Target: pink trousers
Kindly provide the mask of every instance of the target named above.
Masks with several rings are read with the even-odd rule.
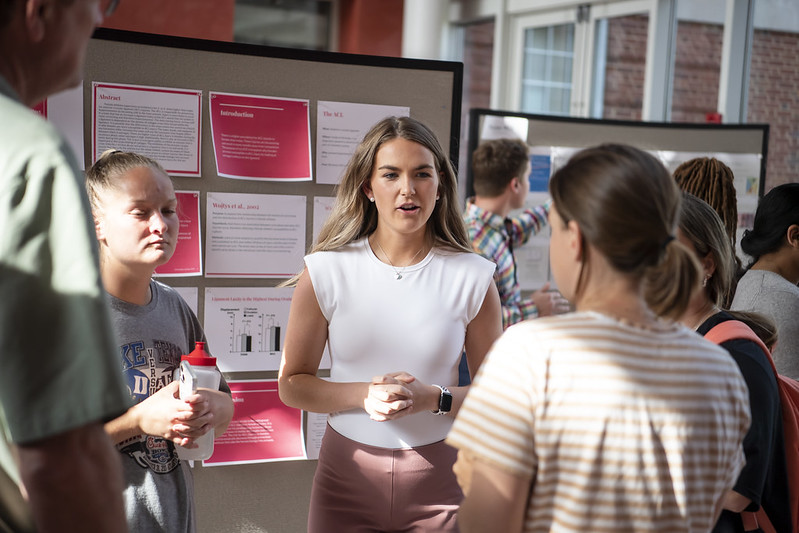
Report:
[[[463,497],[452,470],[457,452],[443,441],[411,449],[388,449],[360,444],[341,435],[328,426],[323,439],[311,495],[308,526],[308,533],[447,532],[457,532],[456,511]]]

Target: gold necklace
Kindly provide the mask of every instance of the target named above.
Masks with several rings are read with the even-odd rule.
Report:
[[[377,240],[375,238],[375,242],[383,255],[385,256],[396,275],[395,279],[400,281],[403,277],[403,273],[406,267],[411,265],[416,258],[422,251],[424,249],[424,245],[419,249],[406,266],[402,267],[398,270],[393,263],[388,255]]]

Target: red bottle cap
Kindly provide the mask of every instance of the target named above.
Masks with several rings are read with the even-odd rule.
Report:
[[[205,342],[197,341],[195,348],[189,355],[182,355],[181,360],[186,360],[193,366],[216,366],[216,358],[209,356],[205,350]]]

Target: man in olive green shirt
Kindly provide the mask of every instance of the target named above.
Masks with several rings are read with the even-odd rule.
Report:
[[[0,531],[123,532],[127,529],[122,504],[122,481],[118,454],[103,430],[103,422],[129,407],[98,274],[96,243],[80,171],[74,156],[59,133],[27,108],[54,93],[80,83],[86,46],[95,26],[103,19],[99,0],[0,0]]]

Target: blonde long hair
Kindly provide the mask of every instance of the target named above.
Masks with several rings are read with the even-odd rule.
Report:
[[[735,264],[723,220],[711,205],[694,195],[684,192],[680,212],[679,228],[683,236],[689,241],[696,251],[696,255],[700,258],[711,255],[715,265],[715,272],[708,280],[704,290],[709,300],[724,310],[735,319],[746,323],[771,350],[777,341],[777,327],[773,320],[767,316],[756,312],[733,311],[728,309],[728,304],[732,299],[735,286],[734,278]]]
[[[133,152],[127,152],[114,149],[108,149],[102,153],[95,163],[86,170],[86,177],[85,186],[93,212],[98,212],[101,208],[101,191],[112,189],[118,186],[118,180],[129,171],[141,167],[149,168],[159,171],[169,178],[168,174],[158,162],[146,156]]]
[[[146,156],[133,152],[127,152],[114,149],[108,149],[102,153],[95,163],[85,171],[85,185],[95,222],[103,213],[103,204],[102,197],[104,192],[118,188],[122,178],[127,172],[140,167],[149,168],[157,172],[161,172],[171,183],[171,179],[168,174],[158,162]],[[100,246],[100,253],[101,262],[105,261],[106,247]]]
[[[366,134],[351,158],[340,183],[336,189],[336,197],[331,213],[321,229],[318,237],[309,253],[334,250],[373,233],[377,227],[378,215],[375,205],[369,201],[364,192],[364,185],[368,183],[374,167],[377,153],[384,143],[399,138],[415,142],[430,150],[434,157],[436,169],[440,176],[439,185],[439,199],[427,224],[427,235],[435,245],[461,252],[472,253],[457,196],[457,179],[455,171],[434,133],[420,121],[409,117],[388,117],[375,124]],[[289,286],[296,284],[298,275],[280,285]]]
[[[721,307],[728,308],[733,296],[735,268],[732,251],[723,221],[711,205],[696,196],[684,192],[680,212],[679,227],[682,234],[693,246],[699,259],[711,254],[716,269],[713,274],[706,282],[705,291],[709,300],[714,304]]]

